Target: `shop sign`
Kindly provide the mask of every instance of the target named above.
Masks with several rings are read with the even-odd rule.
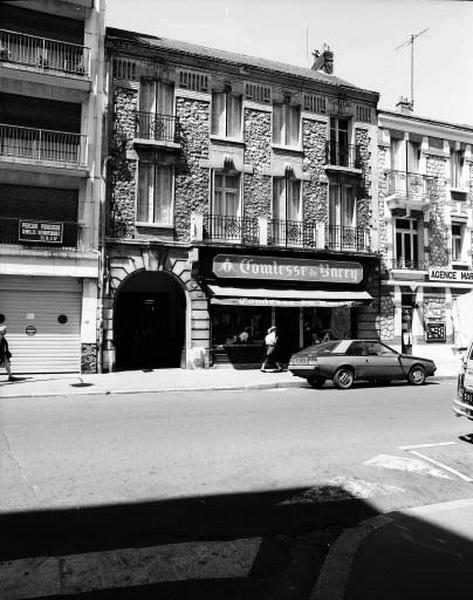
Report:
[[[446,326],[444,322],[427,322],[426,325],[426,342],[446,342]]]
[[[275,257],[258,257],[246,255],[234,255],[218,254],[213,261],[213,273],[221,278],[255,279],[262,280],[289,280],[294,281],[354,284],[361,282],[363,275],[363,266],[357,262],[299,259],[291,259]]]
[[[21,220],[19,224],[19,241],[30,242],[62,243],[63,239],[63,223],[57,222],[47,222],[28,220]]]
[[[473,283],[473,271],[469,270],[452,270],[434,267],[429,269],[429,279],[432,281],[443,281],[450,282],[448,281],[463,282],[469,282]]]

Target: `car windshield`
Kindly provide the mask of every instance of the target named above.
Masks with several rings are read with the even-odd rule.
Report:
[[[340,347],[342,342],[340,340],[336,341],[331,341],[318,344],[311,347],[311,354],[315,354],[315,355],[319,354],[334,353],[340,352]]]

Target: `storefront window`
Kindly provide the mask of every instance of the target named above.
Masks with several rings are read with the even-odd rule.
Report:
[[[212,347],[226,345],[262,345],[267,331],[271,324],[271,309],[264,307],[223,307],[214,307],[212,317]]]

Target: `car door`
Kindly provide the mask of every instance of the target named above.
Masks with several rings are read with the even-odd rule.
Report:
[[[398,353],[382,343],[374,341],[366,341],[367,351],[367,376],[371,379],[399,379],[403,377],[403,372]]]
[[[347,363],[354,367],[356,378],[361,379],[367,377],[368,369],[368,359],[366,345],[365,341],[361,340],[356,340],[351,342],[345,352],[345,357],[347,357],[345,361]]]
[[[472,344],[465,355],[463,360],[464,364],[464,385],[469,391],[473,391],[473,344]]]

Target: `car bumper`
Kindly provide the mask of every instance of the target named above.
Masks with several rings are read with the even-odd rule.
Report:
[[[288,365],[288,369],[293,375],[307,379],[308,378],[314,376],[314,365],[308,365],[307,366],[301,365]]]
[[[469,419],[473,420],[473,406],[465,403],[455,398],[453,401],[453,409],[454,413],[458,416],[463,416]]]

